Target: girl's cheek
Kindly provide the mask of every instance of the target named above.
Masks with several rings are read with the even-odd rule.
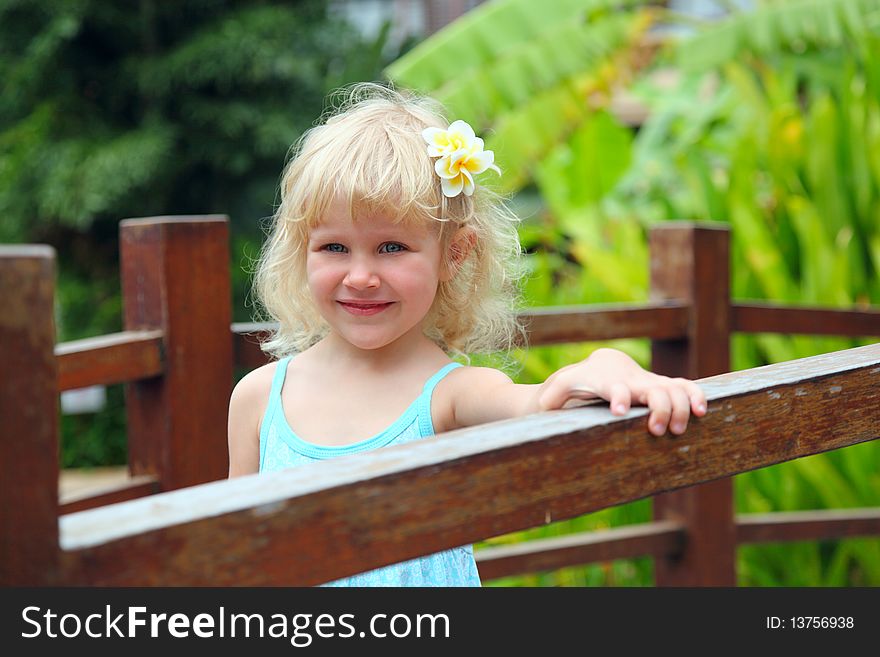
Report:
[[[339,274],[335,273],[336,268],[323,265],[312,265],[307,268],[307,279],[309,287],[314,291],[325,288],[334,284],[334,279],[339,278]]]
[[[306,270],[308,276],[326,276],[331,274],[335,271],[340,269],[339,263],[335,263],[326,258],[322,258],[319,256],[308,259]]]

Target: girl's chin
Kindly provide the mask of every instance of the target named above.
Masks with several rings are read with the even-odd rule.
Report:
[[[390,345],[394,341],[361,341],[357,342],[353,341],[349,341],[350,345],[362,351],[368,352],[371,351],[378,351]]]
[[[385,323],[381,325],[369,326],[365,325],[359,326],[353,326],[348,322],[342,322],[338,323],[328,322],[335,338],[343,341],[356,348],[367,351],[382,349],[409,337],[413,337],[417,330],[421,336],[423,334],[419,328],[414,326],[404,330],[399,327],[392,328]]]
[[[337,332],[338,338],[359,349],[367,351],[378,350],[391,344],[402,336],[374,335],[366,335],[362,332],[355,334],[347,332]]]

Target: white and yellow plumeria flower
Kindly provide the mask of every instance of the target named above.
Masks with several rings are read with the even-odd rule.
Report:
[[[450,125],[448,129],[430,128],[423,130],[422,135],[428,145],[428,156],[439,158],[435,164],[435,171],[441,179],[441,186],[443,194],[448,197],[455,197],[463,191],[466,196],[472,195],[475,188],[473,176],[491,168],[500,174],[500,170],[494,164],[494,153],[490,150],[484,150],[484,141],[476,136],[471,126],[463,120],[457,120]]]

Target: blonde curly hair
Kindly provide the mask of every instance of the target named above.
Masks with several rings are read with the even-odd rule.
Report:
[[[280,202],[257,264],[254,288],[265,318],[279,323],[270,338],[262,344],[263,350],[277,358],[305,350],[325,336],[329,330],[310,296],[306,274],[307,246],[310,230],[318,224],[334,200],[347,200],[352,218],[378,213],[406,222],[431,221],[440,222],[441,252],[446,254],[450,239],[459,227],[468,227],[475,237],[473,247],[450,281],[440,281],[434,302],[423,323],[424,333],[449,354],[466,354],[508,350],[524,336],[516,318],[521,251],[517,231],[517,220],[498,195],[479,184],[472,196],[445,197],[421,132],[428,127],[448,128],[441,106],[433,100],[372,83],[361,83],[337,92],[337,102],[323,122],[307,131],[292,149],[292,156],[285,168],[280,185]]]

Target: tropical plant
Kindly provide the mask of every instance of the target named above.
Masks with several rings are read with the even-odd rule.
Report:
[[[614,65],[619,57],[629,57],[651,23],[649,12],[619,10],[647,4],[647,0],[557,0],[550,11],[546,6],[526,0],[502,0],[481,5],[418,46],[385,69],[389,78],[411,88],[428,92],[442,102],[456,118],[461,118],[483,130],[490,130],[486,146],[493,149],[506,170],[501,189],[514,192],[531,180],[531,167],[579,126],[590,112],[584,97],[601,93],[621,67]]]
[[[651,117],[638,138],[633,167],[615,191],[616,201],[646,216],[673,217],[692,216],[729,221],[733,238],[733,296],[815,305],[849,307],[880,303],[880,223],[880,161],[880,73],[874,56],[880,44],[880,1],[830,2],[791,0],[761,5],[754,13],[738,14],[677,45],[670,53],[683,74],[678,88],[650,93]],[[875,473],[880,465],[880,446],[872,443],[737,477],[737,504],[740,511],[756,511],[868,506],[880,504],[880,486]],[[876,539],[822,544],[743,548],[740,561],[742,582],[829,585],[880,583],[880,543]],[[772,335],[738,336],[733,354],[735,368],[790,359],[859,345],[852,339]],[[700,92],[713,87],[710,99],[689,112]]]
[[[730,223],[733,237],[733,297],[849,307],[880,302],[880,160],[880,72],[876,60],[880,35],[880,0],[782,0],[762,2],[750,12],[733,12],[717,22],[692,25],[690,32],[671,40],[647,68],[633,53],[649,27],[671,18],[642,2],[572,0],[553,13],[523,0],[499,0],[475,11],[389,68],[387,73],[401,85],[415,87],[450,103],[454,117],[464,115],[482,126],[502,168],[511,171],[506,190],[526,194],[535,186],[545,207],[525,219],[521,236],[531,255],[533,279],[526,284],[526,296],[533,305],[645,299],[647,292],[646,229],[658,221],[686,218]],[[871,444],[784,464],[736,478],[737,506],[741,512],[880,504],[880,446]],[[847,584],[880,582],[880,543],[876,539],[740,549],[740,571],[743,584]],[[733,367],[737,369],[853,346],[856,340],[780,335],[734,336]],[[614,83],[628,83],[650,112],[636,135],[611,112]],[[523,380],[538,380],[560,365],[591,350],[586,346],[563,350],[540,349],[524,354]],[[648,520],[648,507],[641,503],[603,512],[549,531]],[[597,59],[562,44],[562,32],[609,45]],[[573,575],[542,575],[541,583],[596,581],[597,566]],[[649,566],[612,571],[614,584],[642,583]],[[646,363],[646,344],[630,343],[623,346]],[[549,72],[536,73],[529,53],[539,53]],[[467,57],[452,61],[454,47],[470,43]],[[511,102],[487,102],[500,96]]]

